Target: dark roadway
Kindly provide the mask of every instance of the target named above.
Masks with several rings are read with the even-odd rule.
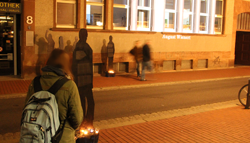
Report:
[[[96,121],[100,120],[116,118],[148,113],[184,108],[206,104],[220,102],[237,99],[237,94],[239,90],[243,85],[247,83],[248,78],[243,78],[239,79],[234,79],[218,81],[213,81],[198,83],[181,84],[161,86],[153,87],[139,88],[119,90],[103,91],[94,92],[95,104],[96,102],[95,119]],[[20,131],[20,121],[22,109],[24,105],[24,98],[14,98],[12,99],[4,99],[0,100],[0,134],[11,132],[16,132]]]

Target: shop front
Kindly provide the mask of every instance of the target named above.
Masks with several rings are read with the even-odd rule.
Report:
[[[2,2],[1,0],[0,5],[0,75],[16,75],[20,74],[20,63],[19,61],[21,60],[20,55],[20,43],[19,45],[20,40],[19,36],[20,28],[20,23],[21,5],[20,1],[6,2]]]
[[[87,41],[93,50],[94,73],[100,73],[107,60],[105,57],[110,35],[112,36],[115,47],[114,62],[114,70],[117,72],[132,72],[135,68],[135,62],[133,56],[128,53],[134,47],[135,41],[141,41],[142,45],[149,38],[152,42],[151,49],[155,71],[173,71],[221,68],[226,68],[234,66],[235,53],[234,52],[235,42],[235,37],[233,29],[234,21],[235,1],[217,0],[38,0],[34,1],[30,0],[25,0],[23,5],[30,8],[23,10],[22,31],[22,53],[21,74],[23,78],[30,78],[35,76],[40,73],[40,69],[44,66],[51,49],[60,48],[71,54],[78,39],[78,31],[82,28],[87,28],[89,35]],[[26,18],[31,18],[34,22],[31,24],[27,23]]]

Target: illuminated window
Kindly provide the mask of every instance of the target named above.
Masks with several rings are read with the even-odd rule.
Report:
[[[221,34],[222,32],[223,17],[223,0],[216,0],[216,4],[215,17],[215,26],[214,28],[215,34]]]
[[[57,0],[56,3],[56,27],[61,28],[75,28],[76,26],[76,0]]]
[[[138,7],[137,22],[137,30],[148,31],[150,30],[150,26],[151,22],[150,24],[151,14],[151,0],[138,0],[138,5],[137,9]]]
[[[113,9],[113,25],[114,29],[119,30],[128,30],[128,23],[129,19],[128,21],[129,13],[129,0],[114,0]]]
[[[86,11],[86,22],[87,28],[94,29],[103,29],[103,20],[104,22],[103,18],[104,4],[104,0],[87,0]]]
[[[184,0],[184,6],[183,21],[183,32],[192,32],[193,18],[193,0]]]
[[[200,24],[199,29],[200,33],[207,33],[208,31],[208,14],[209,16],[208,11],[208,7],[209,3],[208,5],[208,0],[201,0],[200,11]]]
[[[176,21],[175,23],[176,19],[176,0],[166,0],[165,9],[165,22],[164,26],[165,24],[164,28],[165,26],[165,31],[170,31],[174,32],[176,28],[175,28],[176,26],[175,25]]]

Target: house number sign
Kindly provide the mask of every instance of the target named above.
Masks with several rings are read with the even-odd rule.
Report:
[[[31,16],[27,16],[26,23],[29,24],[33,24],[33,17]]]

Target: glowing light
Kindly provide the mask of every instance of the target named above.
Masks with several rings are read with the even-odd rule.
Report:
[[[99,130],[96,130],[95,133],[98,134],[99,132]]]
[[[102,22],[98,21],[96,23],[97,26],[102,26],[104,24]]]
[[[82,132],[85,136],[86,134],[87,136],[88,132],[87,130],[81,130],[81,134]]]
[[[113,74],[115,73],[114,70],[109,70],[108,73]]]

